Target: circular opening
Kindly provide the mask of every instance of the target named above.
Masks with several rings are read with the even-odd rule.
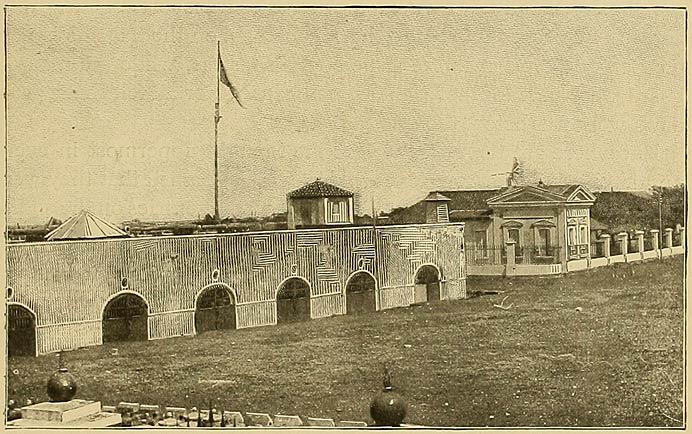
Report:
[[[7,298],[10,299],[12,298],[14,292],[12,287],[7,287]]]
[[[124,276],[121,280],[121,287],[123,288],[127,288],[128,286],[128,279],[125,277]]]
[[[217,281],[219,278],[220,274],[220,270],[216,269],[212,271],[212,280]]]

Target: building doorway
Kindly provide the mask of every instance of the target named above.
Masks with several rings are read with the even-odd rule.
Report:
[[[223,285],[213,285],[203,290],[197,299],[195,314],[195,329],[197,334],[213,330],[232,329],[236,329],[236,321],[235,298],[229,289]]]
[[[15,304],[8,304],[8,356],[36,356],[36,343],[35,339],[36,327],[36,320],[34,315],[30,310],[23,306]]]
[[[427,302],[440,300],[440,291],[441,283],[440,274],[435,266],[431,265],[423,265],[418,271],[415,277],[415,281],[416,287],[422,289],[425,285],[425,300],[419,300],[422,301],[427,301]],[[422,293],[420,297],[414,297],[417,298],[422,298]]]
[[[102,332],[103,330],[103,342],[136,341],[148,340],[148,306],[141,296],[131,293],[125,293],[115,297],[109,301],[104,310]]]
[[[295,277],[288,279],[282,283],[277,292],[276,300],[277,304],[277,323],[283,323],[310,320],[310,287],[307,281],[301,278]]]
[[[374,277],[366,271],[360,271],[351,276],[348,281],[345,288],[346,304],[346,314],[361,314],[376,311],[376,283]]]

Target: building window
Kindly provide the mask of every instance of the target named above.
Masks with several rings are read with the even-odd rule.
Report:
[[[544,228],[538,229],[537,250],[537,256],[550,256],[551,241],[550,238],[550,229]]]
[[[508,240],[510,241],[514,241],[515,243],[515,251],[518,253],[521,247],[520,242],[520,240],[519,229],[509,229],[507,230]]]
[[[446,203],[441,204],[437,205],[437,222],[440,223],[448,223],[449,221],[449,217],[448,208]]]
[[[569,226],[568,229],[568,237],[569,245],[576,245],[577,243],[577,238],[576,227],[574,226]]]
[[[580,244],[588,244],[588,233],[587,226],[585,225],[581,225],[580,228]]]
[[[327,220],[328,223],[349,223],[348,203],[345,201],[328,201]]]

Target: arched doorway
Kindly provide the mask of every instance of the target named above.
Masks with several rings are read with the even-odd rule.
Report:
[[[376,283],[374,277],[370,274],[364,271],[360,271],[351,276],[347,282],[345,290],[346,296],[346,314],[358,314],[376,311]]]
[[[8,356],[36,356],[35,328],[35,316],[30,310],[23,306],[15,304],[8,304]]]
[[[213,285],[203,290],[197,298],[195,316],[195,329],[197,334],[213,330],[232,329],[236,329],[236,320],[235,299],[233,295],[225,285]]]
[[[281,284],[277,292],[277,323],[282,323],[310,320],[310,288],[308,282],[301,278],[294,277],[288,279]]]
[[[431,265],[425,265],[420,267],[415,277],[416,291],[417,293],[415,298],[417,302],[427,302],[440,300],[440,274],[435,266]],[[423,293],[425,298],[423,301]]]
[[[125,293],[116,296],[107,303],[103,313],[103,342],[132,341],[137,341],[148,340],[148,306],[141,296],[131,293]]]

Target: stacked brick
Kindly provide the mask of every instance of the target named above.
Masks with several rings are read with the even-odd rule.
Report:
[[[159,427],[284,427],[307,426],[330,427],[367,427],[368,423],[361,421],[335,421],[330,418],[322,418],[302,417],[295,415],[284,415],[280,414],[272,415],[266,413],[227,411],[191,408],[150,405],[136,403],[122,402],[115,406],[103,406],[103,411],[120,413],[122,417],[122,426],[147,428],[152,426]]]

